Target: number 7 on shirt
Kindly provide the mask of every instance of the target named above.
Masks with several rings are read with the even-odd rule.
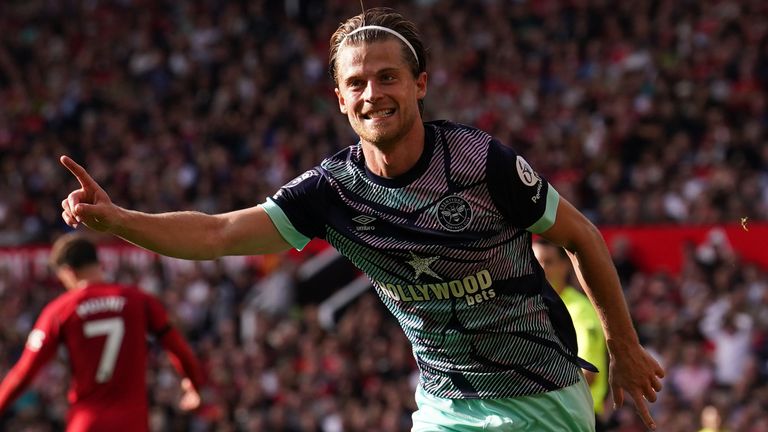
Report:
[[[125,329],[124,323],[122,317],[116,317],[104,319],[84,322],[83,330],[86,337],[96,337],[106,335],[106,339],[99,363],[95,379],[99,383],[103,383],[107,381],[112,377],[122,341]]]

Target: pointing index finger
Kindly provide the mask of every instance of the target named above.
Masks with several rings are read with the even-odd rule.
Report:
[[[60,160],[61,164],[65,166],[76,178],[80,184],[83,189],[92,188],[98,186],[94,179],[90,176],[84,168],[69,157],[65,155],[61,155]]]

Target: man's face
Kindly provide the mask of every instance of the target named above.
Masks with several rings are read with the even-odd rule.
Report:
[[[408,64],[403,57],[402,45],[400,41],[387,39],[382,41],[341,46],[337,59],[338,86],[335,90],[339,103],[340,111],[347,115],[351,126],[360,137],[362,142],[374,145],[380,149],[391,148],[413,130],[416,123],[421,121],[417,101],[426,95],[427,74],[423,71],[418,78],[414,78]]]
[[[552,284],[561,287],[565,284],[570,268],[570,261],[563,257],[555,246],[537,243],[534,243],[533,247],[534,255],[544,270],[547,280]]]

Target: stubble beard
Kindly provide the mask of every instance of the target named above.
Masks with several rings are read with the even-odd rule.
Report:
[[[366,126],[363,121],[356,120],[352,123],[352,127],[360,138],[362,142],[369,144],[383,151],[394,149],[397,145],[407,134],[413,127],[415,120],[411,120],[401,125],[395,129],[391,127],[387,128]]]

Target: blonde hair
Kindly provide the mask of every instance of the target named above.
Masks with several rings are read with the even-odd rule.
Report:
[[[403,42],[403,57],[410,67],[412,73],[415,78],[422,72],[426,71],[426,59],[424,47],[415,25],[397,12],[390,8],[371,8],[358,15],[348,19],[340,25],[330,38],[329,65],[329,72],[335,84],[338,84],[338,72],[336,68],[336,63],[342,44],[358,44],[364,41],[369,42],[379,41],[393,38]],[[376,27],[383,27],[390,30],[383,30]]]

